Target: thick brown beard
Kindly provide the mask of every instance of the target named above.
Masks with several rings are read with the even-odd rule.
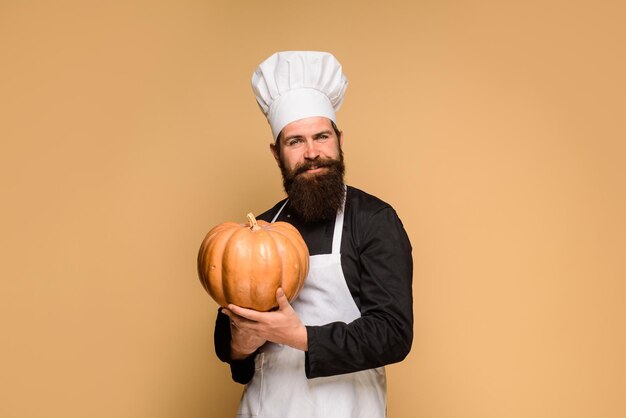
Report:
[[[343,206],[345,194],[344,178],[345,168],[342,151],[340,149],[339,159],[320,159],[313,161],[309,161],[297,166],[293,171],[289,172],[281,161],[280,165],[283,178],[283,185],[289,199],[291,209],[305,222],[316,222],[334,219],[338,210]],[[314,167],[327,167],[327,172],[311,176],[302,175],[305,171]]]

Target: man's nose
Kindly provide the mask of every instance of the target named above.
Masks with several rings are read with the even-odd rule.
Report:
[[[307,147],[305,151],[304,157],[307,159],[313,159],[318,158],[320,154],[316,144],[315,141],[307,141],[306,146]]]

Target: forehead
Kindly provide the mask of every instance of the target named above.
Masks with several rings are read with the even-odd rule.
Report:
[[[330,119],[323,117],[309,117],[292,122],[285,126],[282,131],[282,136],[285,138],[293,136],[307,136],[316,134],[320,132],[328,131],[333,132],[333,128]]]

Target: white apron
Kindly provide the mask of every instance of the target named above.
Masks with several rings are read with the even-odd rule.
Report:
[[[254,377],[245,387],[237,417],[288,418],[383,418],[386,413],[386,380],[384,367],[347,374],[310,379],[306,378],[304,367],[305,353],[287,346],[267,342],[256,356]],[[338,321],[349,323],[360,317],[360,313],[349,291],[341,266],[340,250],[343,227],[344,213],[343,209],[338,212],[335,224],[331,254],[310,256],[310,269],[304,287],[292,305],[305,325],[321,325]],[[272,221],[273,223],[285,206],[286,201]]]

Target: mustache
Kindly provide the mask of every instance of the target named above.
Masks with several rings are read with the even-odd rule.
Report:
[[[326,167],[330,168],[339,164],[340,164],[340,160],[328,159],[318,159],[320,160],[308,161],[303,163],[296,166],[292,172],[293,177],[297,176],[309,170],[313,169]]]

